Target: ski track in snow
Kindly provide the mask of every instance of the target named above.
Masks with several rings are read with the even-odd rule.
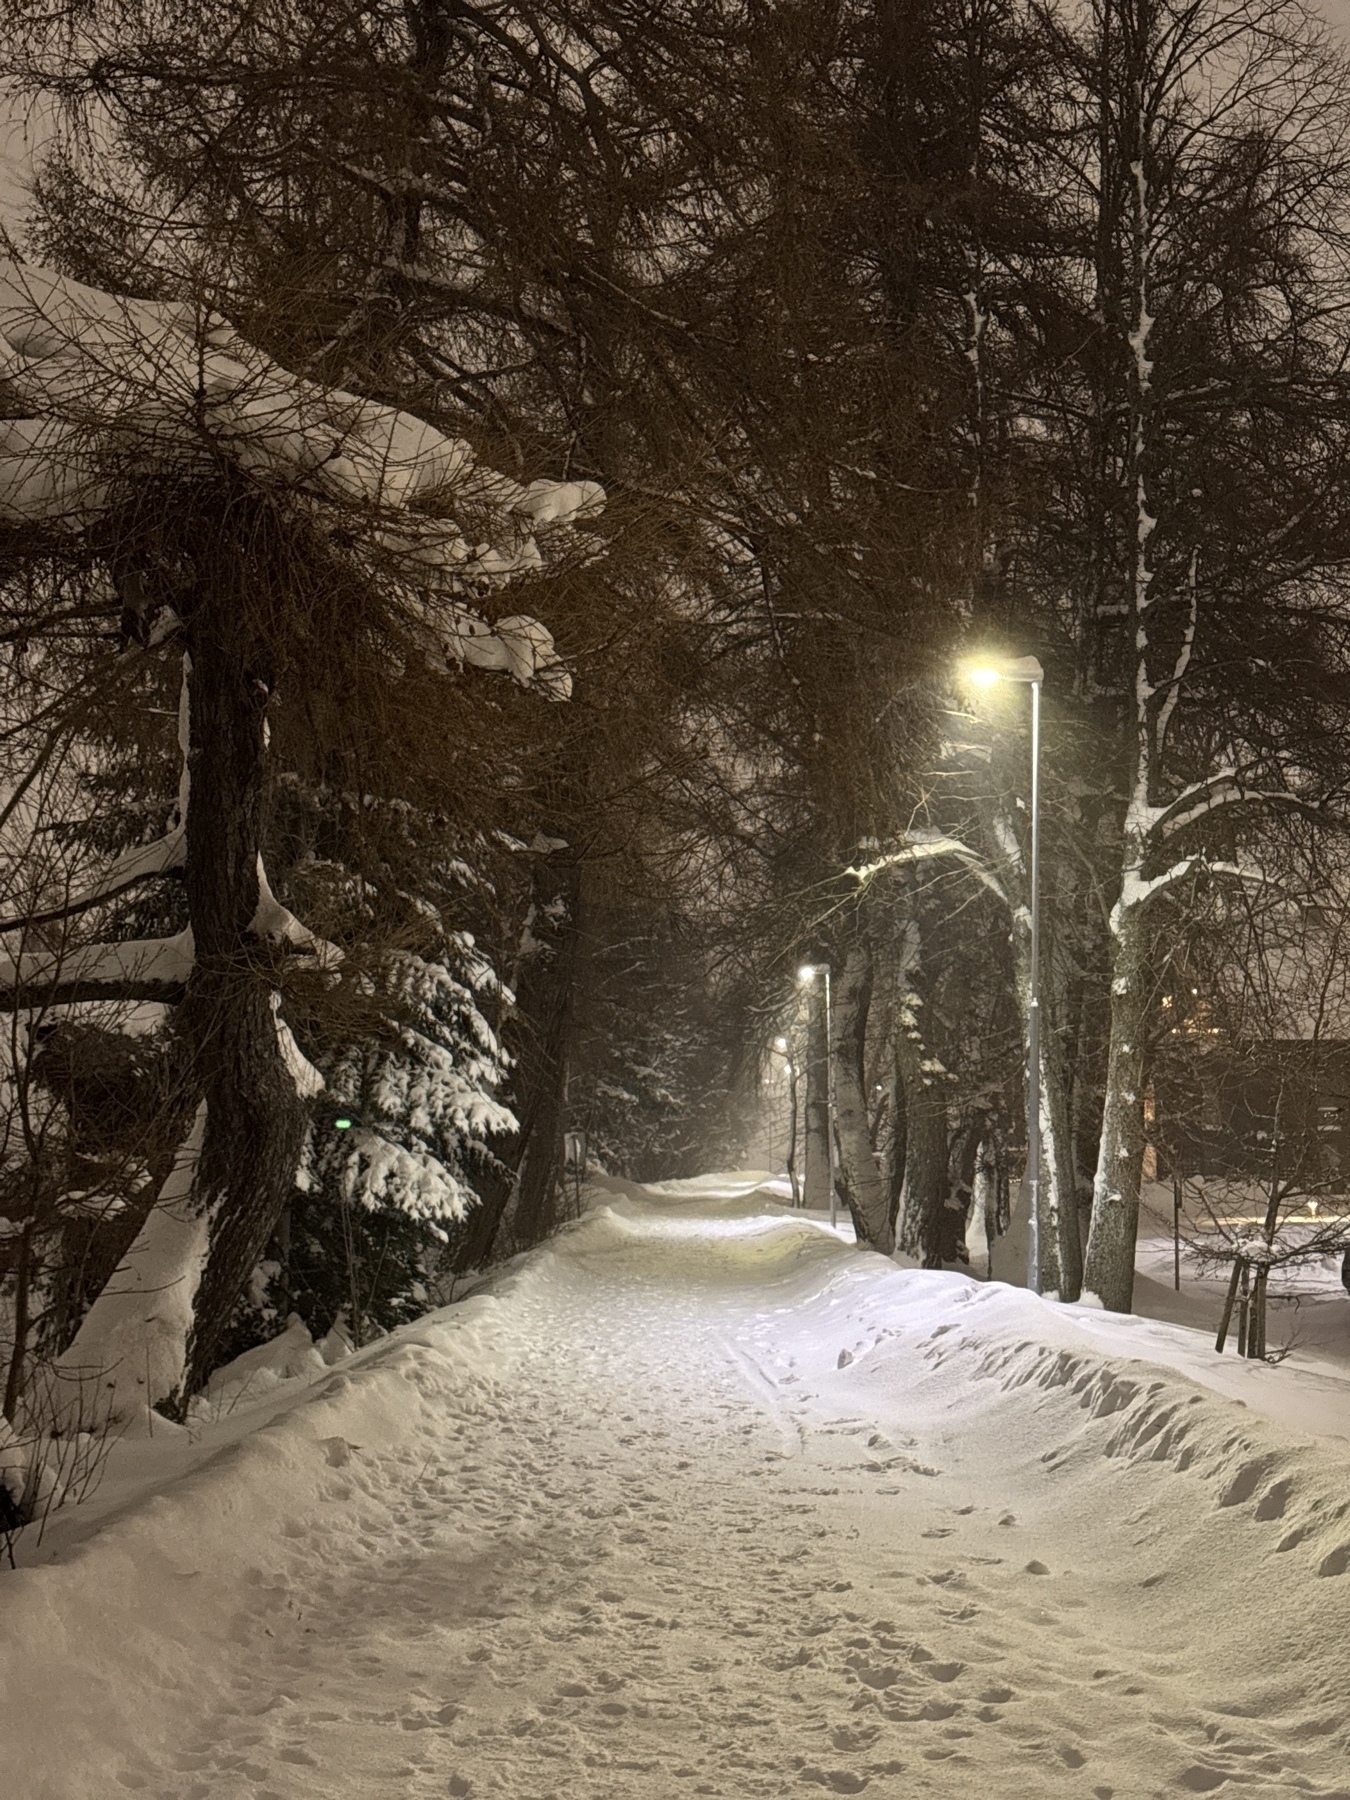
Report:
[[[407,1358],[377,1378],[413,1382],[412,1428],[381,1450],[326,1437],[319,1504],[278,1519],[235,1616],[221,1620],[213,1704],[193,1715],[190,1682],[168,1736],[111,1764],[100,1791],[177,1800],[320,1800],[500,1795],[537,1800],[836,1794],[1102,1800],[1206,1794],[1350,1797],[1350,1692],[1344,1624],[1350,1585],[1317,1577],[1331,1552],[1280,1554],[1300,1476],[1296,1450],[1243,1463],[1227,1420],[1242,1411],[1175,1382],[1139,1444],[1119,1436],[1139,1388],[1084,1356],[1007,1342],[972,1350],[953,1325],[908,1330],[876,1303],[877,1280],[910,1280],[795,1220],[737,1217],[735,1204],[618,1203],[506,1281],[485,1359]],[[1191,1449],[1238,1475],[1187,1472],[1187,1407],[1205,1414]],[[952,1284],[973,1315],[987,1290]]]

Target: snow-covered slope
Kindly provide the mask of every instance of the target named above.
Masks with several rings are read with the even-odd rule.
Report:
[[[308,1389],[273,1388],[252,1431],[242,1407],[165,1454],[200,1459],[219,1432],[237,1440],[89,1535],[76,1513],[47,1540],[57,1559],[4,1578],[0,1735],[8,1790],[36,1800],[141,1792],[189,1800],[501,1793],[515,1797],[862,1792],[900,1796],[1350,1795],[1350,1445],[1294,1435],[1269,1418],[1119,1351],[1112,1325],[997,1286],[896,1268],[771,1205],[740,1182],[607,1197],[588,1219],[478,1293],[342,1364]]]

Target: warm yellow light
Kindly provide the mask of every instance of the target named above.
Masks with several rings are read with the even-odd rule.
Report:
[[[1003,678],[1000,670],[987,664],[971,663],[966,665],[964,670],[966,677],[973,685],[984,688],[991,687]]]
[[[806,985],[813,981],[816,972],[814,966],[807,964],[800,967],[798,971],[798,980]]]

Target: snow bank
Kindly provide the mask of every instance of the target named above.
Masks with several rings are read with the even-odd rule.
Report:
[[[390,1504],[372,1467],[380,1457],[398,1457],[427,1405],[453,1394],[460,1404],[510,1352],[509,1278],[492,1294],[478,1295],[352,1357],[315,1389],[294,1383],[282,1409],[240,1410],[222,1422],[223,1447],[212,1451],[212,1430],[202,1434],[199,1465],[159,1488],[163,1468],[185,1461],[187,1433],[160,1426],[160,1471],[148,1464],[152,1492],[108,1516],[94,1537],[81,1542],[78,1514],[59,1520],[42,1547],[47,1562],[3,1576],[4,1638],[0,1645],[1,1743],[5,1791],[28,1800],[107,1800],[110,1768],[131,1754],[159,1755],[185,1710],[204,1713],[228,1697],[231,1676],[224,1651],[243,1621],[265,1611],[299,1521],[319,1519],[333,1559],[360,1556],[372,1508]],[[229,1443],[246,1422],[255,1429]],[[294,1333],[299,1358],[309,1354]]]

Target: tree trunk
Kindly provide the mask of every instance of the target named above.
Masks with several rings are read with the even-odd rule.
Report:
[[[1042,1144],[1045,1173],[1042,1181],[1044,1228],[1055,1233],[1057,1287],[1046,1279],[1052,1270],[1043,1256],[1041,1292],[1058,1294],[1063,1301],[1076,1301],[1082,1286],[1083,1257],[1075,1175],[1066,1058],[1057,1022],[1063,1011],[1047,993],[1048,1005],[1044,1007],[1041,1045],[1042,1101]]]
[[[889,1216],[902,1248],[908,1248],[903,1239],[902,1216],[901,1210],[907,1151],[907,1103],[902,1060],[899,1048],[892,1046],[889,1105],[891,1124],[887,1140],[884,1170]]]
[[[268,944],[257,934],[266,767],[266,717],[271,672],[261,652],[243,635],[228,591],[205,601],[194,617],[191,633],[189,736],[190,801],[186,824],[185,884],[196,959],[181,1012],[194,1072],[206,1105],[206,1122],[193,1196],[209,1220],[209,1248],[195,1310],[184,1393],[191,1393],[210,1371],[218,1342],[290,1196],[309,1111],[284,1056],[279,1030],[276,978],[282,946]]]
[[[537,868],[531,932],[537,943],[524,965],[525,975],[518,998],[526,1034],[519,1055],[522,1094],[520,1152],[512,1227],[518,1245],[534,1244],[549,1234],[558,1222],[557,1194],[562,1169],[573,996],[580,944],[581,864],[574,851],[556,851]]]
[[[805,1208],[817,1211],[829,1211],[832,1179],[829,1136],[828,1051],[823,984],[814,979],[805,986],[807,1016],[805,1069],[806,1075],[806,1098],[804,1110],[805,1168],[803,1200]]]
[[[865,1041],[873,978],[871,947],[862,937],[850,945],[832,994],[832,1037],[837,1135],[840,1155],[839,1184],[854,1222],[858,1242],[887,1256],[894,1250],[894,1234],[885,1186],[872,1153],[870,1122],[865,1085]]]
[[[1142,1103],[1146,999],[1145,995],[1146,955],[1143,909],[1133,906],[1119,911],[1113,972],[1107,1080],[1091,1224],[1084,1269],[1083,1296],[1095,1296],[1108,1311],[1131,1311],[1144,1138]]]
[[[945,1241],[944,1209],[948,1191],[948,1130],[946,1096],[940,1074],[927,1054],[915,1012],[907,1005],[901,1021],[896,1052],[904,1086],[905,1131],[904,1176],[901,1204],[901,1246],[910,1254],[918,1254],[926,1267],[941,1268]]]
[[[788,1065],[789,1099],[788,1142],[786,1165],[791,1191],[793,1208],[800,1208],[803,1203],[797,1161],[798,1121],[798,1079],[795,1048],[789,1048],[790,1061]]]
[[[150,1212],[127,1253],[82,1322],[72,1342],[52,1366],[49,1413],[71,1430],[97,1430],[105,1422],[135,1428],[152,1407],[182,1390],[196,1295],[209,1248],[209,1219],[195,1201],[194,1188],[206,1123],[206,1107],[203,1101]]]
[[[1038,1232],[1041,1292],[1076,1298],[1081,1277],[1082,1255],[1072,1161],[1065,1063],[1057,1031],[1057,1014],[1043,948],[1040,973],[1041,1025],[1040,1033],[1041,1147]],[[1021,843],[1008,811],[995,807],[988,816],[989,837],[996,847],[996,867],[1012,911],[1011,938],[1015,992],[1024,1045],[1030,1041],[1031,930],[1029,882]]]
[[[139,1234],[60,1361],[61,1373],[81,1387],[96,1376],[110,1415],[126,1416],[129,1405],[181,1407],[210,1371],[222,1333],[292,1191],[309,1112],[293,1063],[295,1047],[280,1019],[277,980],[287,942],[267,940],[261,856],[270,668],[243,623],[246,609],[239,572],[222,556],[219,585],[204,596],[191,615],[187,759],[190,776],[184,878],[195,957],[178,1020],[186,1048],[186,1104],[198,1102],[197,1117]]]

